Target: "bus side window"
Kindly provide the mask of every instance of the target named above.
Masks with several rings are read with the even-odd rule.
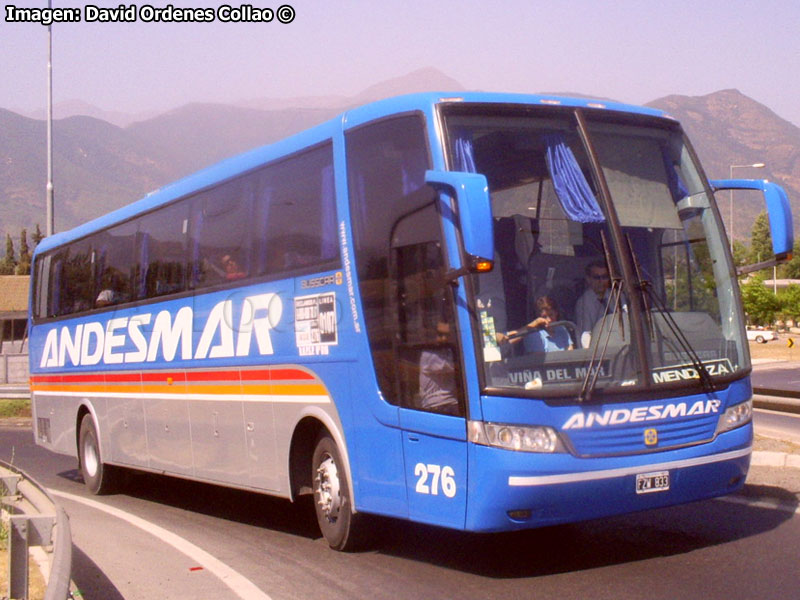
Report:
[[[332,166],[333,158],[331,145],[327,143],[317,148],[297,155],[267,168],[269,187],[259,195],[255,213],[255,236],[257,247],[256,260],[259,273],[269,274],[313,269],[337,259],[339,249],[336,233],[335,199]]]
[[[187,269],[186,248],[188,210],[186,202],[179,202],[166,208],[142,217],[140,229],[148,234],[140,239],[146,246],[140,250],[145,271],[144,280],[146,291],[146,297],[150,298],[186,290],[186,273]]]
[[[250,236],[252,217],[252,197],[246,181],[235,180],[198,196],[193,203],[191,214],[191,254],[193,287],[202,287],[227,281],[231,282],[246,278],[251,275],[251,265]]]
[[[95,307],[127,302],[133,299],[135,272],[134,261],[137,230],[137,221],[132,221],[112,228],[105,232],[92,236],[93,245],[97,250],[97,266],[95,288],[98,292],[95,301]]]
[[[93,295],[94,289],[93,280],[94,254],[88,241],[84,240],[71,245],[56,255],[56,261],[60,262],[60,270],[58,280],[57,303],[55,303],[55,316],[66,315],[87,310],[93,306],[94,299]]]

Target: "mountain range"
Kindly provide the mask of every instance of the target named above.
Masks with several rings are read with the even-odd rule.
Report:
[[[328,96],[282,99],[265,98],[245,100],[230,105],[194,103],[160,114],[129,114],[106,112],[77,100],[55,106],[54,141],[55,226],[58,232],[138,199],[151,190],[229,156],[274,141],[324,121],[355,105],[398,94],[431,90],[464,91],[462,84],[431,67],[371,86],[354,97]],[[773,179],[784,186],[792,203],[796,231],[800,231],[800,129],[763,105],[735,90],[725,90],[699,97],[672,95],[649,102],[648,106],[659,108],[681,121],[697,151],[710,179],[728,179],[730,165],[767,164],[765,169],[736,169],[734,176]],[[9,233],[16,237],[21,228],[32,229],[38,222],[44,230],[46,167],[46,125],[40,113],[25,115],[0,107],[0,234]],[[738,198],[733,227],[737,239],[749,240],[751,226],[763,204]],[[727,203],[722,203],[723,218],[728,218]]]

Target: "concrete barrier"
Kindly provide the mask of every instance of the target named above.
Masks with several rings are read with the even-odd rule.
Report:
[[[27,383],[29,379],[28,354],[0,354],[0,384],[17,383]]]

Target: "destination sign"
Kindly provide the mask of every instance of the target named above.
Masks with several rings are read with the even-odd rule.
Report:
[[[508,373],[509,381],[512,385],[523,386],[529,389],[535,389],[541,385],[553,383],[580,382],[586,379],[590,371],[589,366],[585,360],[580,362],[568,362],[547,364],[536,368],[510,369]],[[595,367],[598,379],[607,379],[611,377],[610,362],[606,360],[600,365]]]
[[[694,365],[688,364],[682,364],[658,368],[653,370],[652,376],[655,383],[665,383],[697,379],[700,379],[700,374],[698,370]],[[717,376],[730,374],[734,369],[729,359],[717,359],[719,360],[705,361],[702,363],[710,376]]]

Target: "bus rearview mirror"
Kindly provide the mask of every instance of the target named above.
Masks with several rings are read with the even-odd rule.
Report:
[[[427,170],[425,181],[438,191],[446,193],[455,197],[458,222],[461,231],[464,250],[471,264],[466,266],[473,270],[471,266],[487,261],[492,262],[494,258],[494,239],[492,213],[487,181],[485,175],[473,173]]]
[[[774,255],[777,261],[782,261],[789,258],[793,249],[793,228],[790,205],[786,193],[782,187],[766,180],[760,180],[729,179],[727,180],[714,180],[710,181],[715,191],[730,190],[755,190],[763,193],[770,225],[771,235]]]

